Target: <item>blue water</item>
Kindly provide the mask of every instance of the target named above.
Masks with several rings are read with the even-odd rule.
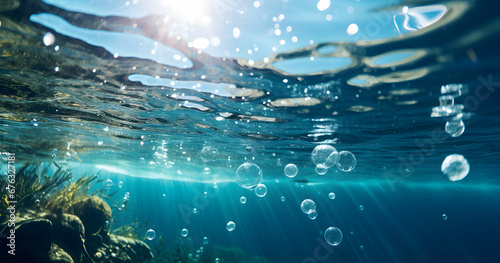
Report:
[[[137,229],[159,259],[162,250],[181,244],[207,262],[289,262],[500,262],[499,248],[500,192],[499,167],[500,131],[500,56],[497,45],[500,40],[499,4],[489,1],[243,1],[239,0],[191,1],[28,1],[4,0],[0,7],[0,151],[16,153],[19,163],[53,163],[70,168],[78,176],[98,175],[100,179],[113,181],[106,191],[117,193],[107,200],[116,213],[111,228],[136,222],[148,222]],[[353,170],[345,173],[333,165],[325,175],[318,174],[310,154],[317,145],[331,145],[339,151],[351,151],[358,160]],[[235,171],[246,161],[260,166],[268,193],[263,198],[237,184]],[[454,181],[442,172],[442,161],[451,154],[462,154],[471,168],[464,178]],[[339,227],[344,238],[338,246],[327,245],[323,233],[328,227]],[[304,198],[315,200],[318,217],[312,221],[299,207]],[[203,162],[202,148],[212,146],[219,152],[214,161]],[[291,162],[299,168],[297,177],[285,177],[284,167]],[[156,231],[156,238],[148,241],[145,235],[147,228]],[[122,211],[117,210],[127,192],[131,197]],[[452,126],[461,121],[465,131],[454,133]],[[229,220],[237,224],[234,231],[225,230]],[[221,248],[232,249],[233,256],[221,253]],[[187,237],[180,236],[182,228],[190,231]],[[240,203],[240,196],[248,198],[245,204]],[[202,245],[205,236],[210,243]]]

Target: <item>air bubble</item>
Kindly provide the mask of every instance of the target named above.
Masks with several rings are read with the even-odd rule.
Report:
[[[308,216],[311,220],[315,220],[317,218],[318,214],[316,210],[315,209],[312,213],[308,214]]]
[[[322,168],[318,166],[316,167],[315,168],[315,172],[320,175],[323,175],[327,173],[328,171],[328,169],[326,168]]]
[[[316,209],[316,205],[314,201],[310,199],[305,199],[301,204],[301,209],[305,214],[309,214],[314,212]]]
[[[55,42],[55,38],[54,34],[50,33],[52,32],[47,32],[43,37],[43,42],[46,46],[50,46],[54,44]]]
[[[211,146],[207,146],[203,147],[200,153],[200,158],[201,156],[202,161],[207,162],[212,162],[217,160],[219,156],[219,152],[218,151],[215,147]]]
[[[227,231],[231,232],[232,231],[235,229],[235,223],[233,221],[229,221],[226,226]]]
[[[457,137],[463,134],[465,129],[465,126],[463,121],[459,118],[458,119],[454,118],[446,123],[445,128],[446,133],[453,137]]]
[[[295,177],[298,173],[298,169],[296,165],[294,164],[287,164],[284,169],[284,172],[286,176],[291,178]]]
[[[246,162],[239,166],[239,167],[236,172],[236,180],[239,185],[244,188],[250,189],[256,187],[262,180],[262,171],[258,165],[252,163]]]
[[[342,242],[343,238],[343,235],[340,229],[336,227],[330,227],[325,230],[324,235],[325,241],[329,244],[333,246],[337,246],[338,245]]]
[[[267,193],[267,187],[263,184],[258,184],[255,189],[255,192],[258,197],[264,197]]]
[[[320,145],[316,147],[315,147],[311,154],[311,158],[313,162],[317,167],[325,169],[331,168],[333,166],[337,163],[337,156],[338,152],[337,151],[333,146],[329,145]]]
[[[146,233],[146,238],[149,240],[153,240],[155,238],[156,234],[154,230],[153,229],[149,229]]]
[[[110,186],[111,188],[114,184],[112,180],[111,179],[107,179],[105,183],[105,186],[109,188]]]
[[[450,181],[459,181],[465,178],[469,172],[470,171],[470,167],[468,161],[463,157],[465,156],[457,154],[454,154],[447,156],[443,162],[441,167],[441,171],[447,176]]]
[[[345,172],[347,172],[351,171],[355,168],[357,161],[356,162],[356,157],[351,152],[347,151],[341,151],[338,155],[337,163],[337,167],[341,170]]]

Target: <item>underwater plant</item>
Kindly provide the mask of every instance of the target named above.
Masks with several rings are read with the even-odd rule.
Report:
[[[4,213],[0,214],[0,227],[3,240],[9,232],[16,236],[15,252],[8,253],[7,246],[2,246],[0,262],[85,262],[89,263],[106,262],[145,262],[153,257],[148,246],[133,235],[127,235],[126,230],[132,231],[134,227],[125,227],[120,231],[124,236],[108,233],[108,220],[112,219],[111,207],[101,198],[108,199],[113,194],[106,196],[102,187],[89,194],[89,190],[101,182],[97,175],[89,176],[83,175],[76,180],[72,182],[73,176],[69,170],[55,163],[51,166],[43,164],[25,164],[15,172],[15,186],[8,183],[5,178],[0,178],[1,211],[8,211],[9,200],[16,200],[14,216]]]
[[[164,242],[163,235],[159,235],[152,251],[144,242],[146,230],[150,228],[147,222],[139,223],[138,218],[129,223],[110,228],[110,221],[128,208],[122,199],[110,207],[105,200],[110,200],[117,192],[106,195],[102,182],[98,175],[83,175],[75,180],[71,172],[63,166],[54,163],[53,165],[31,163],[21,166],[16,173],[16,189],[15,193],[16,207],[15,231],[21,245],[17,248],[19,252],[18,262],[79,262],[83,263],[142,262],[154,263],[171,262],[179,263],[224,262],[272,262],[266,259],[248,256],[244,251],[236,248],[228,248],[215,245],[198,246],[190,242],[179,244],[168,244]],[[9,201],[9,184],[3,176],[0,180],[0,211],[8,211]],[[2,213],[0,219],[0,234],[9,232],[9,215]],[[6,251],[1,251],[0,262],[16,262],[4,257],[9,256]]]

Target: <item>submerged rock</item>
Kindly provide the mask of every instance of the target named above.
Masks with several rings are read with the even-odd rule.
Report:
[[[52,263],[74,263],[74,262],[71,256],[62,249],[56,245],[54,244],[53,243],[49,254],[49,262]]]
[[[148,245],[141,241],[136,239],[110,234],[102,240],[96,239],[89,239],[86,243],[87,250],[93,261],[106,262],[133,263],[146,261],[153,258],[153,256]],[[84,262],[92,263],[91,262],[84,258]]]
[[[144,242],[134,239],[109,234],[107,221],[111,219],[111,209],[105,201],[97,196],[87,196],[86,191],[97,177],[82,177],[69,186],[63,186],[63,182],[70,180],[71,174],[57,166],[58,170],[51,176],[44,176],[37,165],[25,165],[16,172],[16,181],[20,182],[15,194],[23,193],[19,198],[19,202],[15,206],[15,212],[3,212],[12,210],[7,197],[8,192],[7,181],[0,179],[0,196],[1,198],[0,206],[0,238],[0,262],[17,263],[103,263],[107,262],[138,263],[147,261],[153,257],[148,246]],[[40,196],[44,196],[44,202],[38,201]]]
[[[49,220],[41,219],[32,219],[18,223],[15,233],[17,246],[16,247],[17,252],[21,255],[25,252],[34,256],[39,257],[42,255],[47,255],[51,247],[51,243],[52,235],[51,231],[52,225]]]
[[[54,235],[60,235],[62,232],[53,231],[54,228],[51,220],[38,218],[36,219],[26,219],[16,223],[17,225],[15,229],[15,255],[8,254],[8,251],[4,251],[6,246],[2,246],[0,258],[0,262],[19,263],[31,262],[44,263],[72,263],[74,262],[70,255],[53,243],[52,242]],[[10,228],[6,231],[10,232]]]
[[[85,237],[89,237],[94,234],[98,232],[106,227],[106,223],[111,217],[111,209],[107,203],[99,197],[95,196],[90,196],[78,201],[72,205],[71,212],[75,215],[79,217],[85,228]]]
[[[69,255],[73,260],[75,262],[79,263],[83,250],[83,241],[82,237],[85,235],[85,231],[84,226],[80,219],[77,216],[69,214],[49,214],[44,217],[52,222],[52,235],[53,237],[52,242],[57,245]]]

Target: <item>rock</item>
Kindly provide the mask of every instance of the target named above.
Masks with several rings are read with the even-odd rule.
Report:
[[[54,244],[53,243],[50,251],[49,256],[50,263],[74,263],[71,256],[62,249],[56,245]]]
[[[109,242],[111,246],[119,247],[119,249],[127,254],[131,261],[129,262],[142,262],[153,258],[153,256],[148,245],[142,241],[131,238],[124,237],[110,234]]]
[[[103,241],[97,240],[87,240],[86,245],[88,253],[95,262],[109,262],[132,263],[138,263],[146,261],[153,258],[150,248],[142,241],[130,238],[109,234]],[[102,256],[100,258],[96,255]]]
[[[52,222],[52,235],[53,237],[52,242],[67,253],[72,258],[74,262],[78,263],[81,261],[81,257],[83,250],[83,242],[82,238],[85,234],[85,230],[82,222],[77,216],[69,214],[49,214],[44,217]]]
[[[109,206],[105,201],[100,198],[96,196],[91,196],[83,199],[73,204],[71,209],[71,213],[79,217],[85,228],[85,232],[86,238],[106,228],[106,221],[111,218],[111,210]]]
[[[51,240],[52,236],[51,231],[52,226],[50,221],[45,219],[29,219],[27,220],[16,223],[15,232],[12,234],[16,237],[13,238],[15,246],[14,255],[9,254],[7,251],[11,249],[3,243],[0,250],[0,262],[49,262],[49,252],[51,248]],[[11,228],[6,228],[5,234],[11,235]],[[10,239],[5,239],[9,241],[10,243]]]

